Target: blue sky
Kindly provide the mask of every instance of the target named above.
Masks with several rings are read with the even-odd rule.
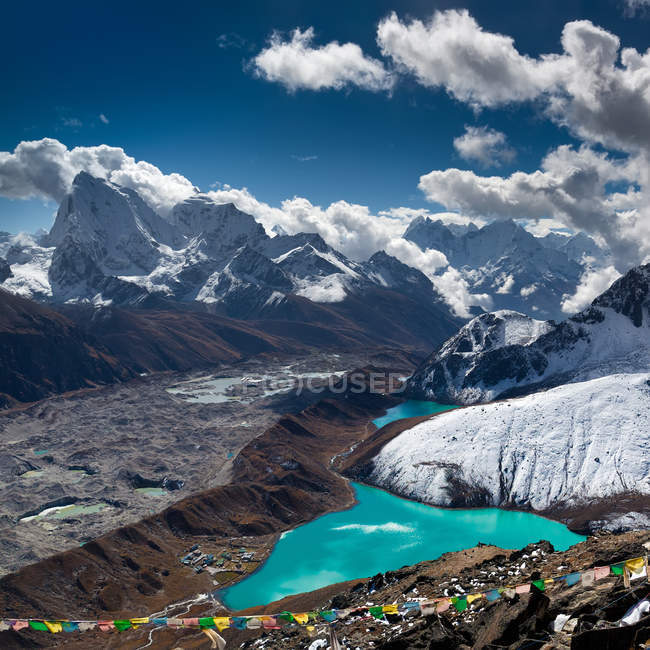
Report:
[[[650,43],[646,16],[625,17],[622,0],[566,0],[534,4],[518,2],[293,2],[121,2],[9,3],[3,9],[2,57],[4,94],[0,109],[0,151],[12,152],[20,141],[54,137],[69,147],[106,144],[123,148],[129,156],[155,164],[165,173],[179,172],[206,191],[214,182],[249,188],[258,200],[274,205],[297,194],[323,206],[340,199],[369,206],[374,212],[396,206],[437,208],[417,188],[420,176],[438,168],[458,167],[486,174],[506,175],[515,170],[535,171],[545,153],[564,143],[578,143],[565,128],[541,117],[534,103],[521,103],[475,113],[467,104],[450,98],[444,89],[426,88],[404,75],[391,93],[358,89],[287,92],[284,86],[257,78],[246,63],[263,48],[273,30],[314,27],[316,46],[334,40],[357,43],[369,57],[381,58],[376,39],[377,23],[394,9],[401,17],[428,18],[436,9],[467,8],[484,30],[512,35],[520,52],[535,57],[541,53],[562,51],[559,42],[563,26],[572,19],[588,19],[620,37],[623,44],[644,51]],[[517,157],[495,170],[461,158],[452,143],[463,132],[465,125],[486,126],[504,132]],[[14,232],[50,226],[55,204],[38,200],[0,200],[0,229]]]

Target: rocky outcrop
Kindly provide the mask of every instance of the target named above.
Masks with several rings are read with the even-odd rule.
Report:
[[[548,542],[540,542],[515,551],[482,545],[467,550],[444,554],[437,559],[367,578],[331,585],[317,591],[291,596],[263,607],[246,610],[246,614],[262,614],[292,611],[328,610],[334,608],[360,608],[358,615],[351,615],[336,630],[343,647],[362,648],[371,647],[383,650],[409,650],[417,648],[432,650],[465,650],[497,647],[515,649],[530,646],[557,650],[603,648],[628,648],[647,638],[650,616],[635,626],[619,627],[618,622],[628,609],[648,594],[649,590],[640,580],[636,590],[625,589],[622,577],[611,576],[585,588],[580,582],[570,587],[563,583],[549,584],[543,592],[533,587],[529,593],[501,598],[491,603],[483,599],[474,602],[460,614],[452,608],[445,613],[422,616],[418,614],[385,616],[388,624],[369,621],[368,604],[398,603],[410,600],[471,593],[584,570],[647,554],[650,531],[619,535],[607,535],[591,538],[563,552],[556,552]],[[226,632],[228,641],[245,649],[257,648],[307,650],[314,641],[300,628],[262,636],[254,632]]]

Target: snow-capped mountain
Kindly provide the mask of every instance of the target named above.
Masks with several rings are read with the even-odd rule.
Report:
[[[553,234],[545,238],[537,238],[513,221],[496,221],[479,228],[472,224],[462,229],[449,227],[441,221],[420,216],[412,221],[402,237],[424,249],[434,249],[444,253],[451,265],[457,269],[468,283],[472,293],[490,295],[495,309],[514,309],[538,318],[559,319],[563,317],[561,306],[565,294],[573,295],[589,260],[593,263],[605,261],[604,254],[592,239],[583,233],[570,237]]]
[[[370,482],[407,497],[441,506],[513,505],[545,511],[561,505],[564,510],[627,493],[650,495],[650,375],[646,373],[613,375],[583,382],[570,384],[518,399],[455,410],[437,415],[403,432],[386,444],[364,469],[364,478]],[[645,525],[650,523],[646,514]]]
[[[87,303],[96,305],[151,306],[179,303],[199,303],[214,312],[240,318],[284,316],[294,308],[286,306],[287,296],[299,296],[315,303],[339,303],[377,287],[405,293],[414,300],[437,308],[445,322],[455,321],[439,293],[422,273],[381,252],[365,263],[353,262],[327,244],[317,233],[288,234],[277,230],[272,238],[254,218],[230,204],[219,204],[199,193],[174,206],[167,218],[160,217],[135,191],[82,172],[75,178],[70,192],[61,203],[51,232],[40,238],[0,236],[0,255],[5,255],[12,274],[1,281],[3,288],[37,300],[58,303]]]
[[[21,234],[17,235],[11,235],[7,233],[0,233],[0,254],[9,266],[10,275],[0,282],[1,286],[8,291],[25,297],[45,301],[51,299],[51,289],[48,277],[48,273],[54,249],[48,246],[37,236]]]
[[[560,323],[538,321],[519,313],[508,311],[483,314],[467,323],[424,362],[409,381],[408,389],[412,395],[438,401],[467,404],[527,393],[573,381],[580,381],[619,372],[636,372],[646,370],[650,364],[650,264],[631,270],[617,281],[584,311]]]
[[[552,232],[543,237],[539,238],[539,242],[544,246],[565,253],[568,258],[583,265],[587,265],[599,267],[606,266],[611,263],[611,255],[608,249],[600,247],[593,239],[583,232],[579,232],[570,236]]]

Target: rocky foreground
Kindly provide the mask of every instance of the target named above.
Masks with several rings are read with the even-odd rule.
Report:
[[[491,603],[483,598],[470,603],[465,611],[457,612],[453,607],[441,614],[422,615],[418,612],[385,616],[385,620],[376,620],[367,612],[371,606],[428,600],[442,596],[459,596],[585,570],[645,555],[650,547],[650,530],[594,536],[564,552],[556,552],[548,542],[541,541],[519,550],[506,550],[486,545],[446,554],[437,559],[362,579],[331,585],[316,591],[288,597],[272,604],[236,613],[244,616],[339,609],[355,609],[345,618],[337,621],[334,628],[341,648],[348,650],[479,650],[483,649],[600,650],[640,648],[650,639],[650,617],[642,617],[634,624],[621,625],[621,619],[638,603],[650,594],[647,578],[633,580],[627,588],[622,576],[612,574],[587,586],[580,581],[572,586],[559,582],[547,583],[543,592],[533,587],[527,594],[505,595]],[[211,647],[207,638],[197,629],[172,629],[164,627],[147,632],[147,628],[126,632],[67,634],[30,633],[27,639],[11,632],[4,638],[11,648],[62,645],[68,648],[95,647],[129,649],[144,648],[184,650]],[[277,630],[226,630],[221,633],[227,642],[227,650],[332,650],[329,625],[323,623],[310,632],[306,627],[289,625]],[[183,616],[232,616],[217,602],[206,600],[185,608]]]
[[[631,626],[619,627],[618,622],[631,607],[650,593],[647,578],[632,581],[629,589],[624,586],[622,576],[610,576],[587,587],[579,583],[569,587],[562,583],[547,585],[544,593],[533,588],[529,594],[518,594],[512,600],[504,597],[490,604],[484,599],[476,600],[461,614],[452,609],[439,615],[388,615],[386,621],[375,621],[368,615],[351,616],[336,625],[337,636],[343,648],[393,650],[421,649],[440,650],[494,648],[594,649],[617,648],[636,648],[650,639],[650,618]],[[262,609],[247,610],[247,614],[311,609],[352,608],[466,594],[578,571],[647,554],[650,543],[650,531],[638,531],[617,535],[607,534],[590,538],[564,552],[555,552],[549,542],[541,542],[517,551],[505,551],[492,546],[479,546],[469,550],[446,554],[436,560],[377,575],[372,578],[335,585],[307,594],[286,598]],[[328,648],[328,631],[322,628],[311,639],[301,627],[258,635],[242,642],[242,634],[230,633],[232,647],[275,649],[307,649]],[[178,643],[183,648],[194,647],[187,643]]]

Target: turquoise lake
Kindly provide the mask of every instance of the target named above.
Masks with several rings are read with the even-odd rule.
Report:
[[[409,400],[397,406],[387,410],[387,414],[372,421],[378,429],[393,421],[410,417],[429,415],[440,412],[452,409],[457,407],[450,405],[445,405],[427,401]]]
[[[437,558],[443,553],[472,547],[481,542],[512,549],[544,539],[549,541],[560,551],[586,538],[569,531],[564,525],[527,513],[494,509],[450,510],[437,508],[402,499],[380,489],[352,483],[358,503],[352,509],[328,514],[282,535],[266,563],[254,574],[220,594],[226,605],[236,610],[277,600],[285,596],[312,590],[337,582],[370,576],[406,565]],[[393,420],[445,410],[451,407],[425,402],[406,402],[373,422],[380,427]]]

